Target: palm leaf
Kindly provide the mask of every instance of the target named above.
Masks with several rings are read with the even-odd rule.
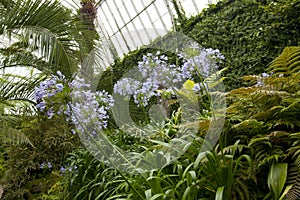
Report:
[[[66,76],[71,76],[77,66],[78,60],[78,46],[76,42],[74,42],[74,38],[79,37],[79,32],[74,22],[71,11],[64,7],[57,1],[52,1],[38,0],[34,1],[18,0],[12,3],[11,7],[5,7],[6,0],[0,0],[1,20],[0,33],[9,38],[15,40],[19,38],[26,43],[28,43],[31,50],[35,50],[38,55],[49,63],[48,67],[54,66],[53,71],[60,69]]]
[[[46,78],[45,75],[42,74],[31,77],[26,77],[10,74],[6,74],[1,76],[0,79],[0,100],[2,104],[3,104],[5,100],[6,104],[7,104],[15,102],[19,104],[23,102],[24,104],[29,103],[33,105],[36,103],[34,101],[33,103],[34,96],[33,98],[34,92],[34,87],[40,83],[40,82]]]
[[[0,54],[4,55],[1,59],[0,64],[0,69],[4,69],[12,67],[28,67],[37,69],[41,71],[45,71],[46,70],[45,66],[50,65],[41,58],[33,54],[31,50],[27,48],[29,46],[24,43],[26,42],[16,42],[7,47],[0,49]],[[54,67],[52,66],[51,65],[50,69]]]
[[[0,79],[0,127],[0,138],[1,143],[6,143],[14,145],[18,145],[24,143],[32,145],[26,135],[19,130],[13,127],[19,124],[22,120],[22,116],[33,113],[34,109],[35,102],[33,100],[34,88],[39,82],[46,77],[43,75],[39,75],[35,77],[25,77],[14,75],[8,74],[4,74]]]

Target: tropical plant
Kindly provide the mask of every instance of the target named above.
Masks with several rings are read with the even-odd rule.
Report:
[[[252,160],[249,155],[243,153],[245,145],[241,145],[238,140],[235,144],[226,147],[222,149],[219,149],[218,146],[212,151],[202,153],[197,156],[196,160],[193,161],[193,168],[199,170],[199,176],[198,181],[199,189],[206,192],[206,198],[211,199],[215,197],[215,199],[252,199],[253,197],[250,191],[251,182],[255,182]]]
[[[286,163],[277,163],[271,165],[268,176],[268,186],[271,191],[270,193],[274,200],[276,200],[283,199],[285,194],[282,195],[284,196],[280,196],[283,190],[287,177],[287,172],[288,164]]]
[[[299,195],[298,183],[299,165],[299,149],[297,137],[300,128],[299,113],[299,94],[300,88],[299,84],[300,54],[300,47],[286,47],[282,53],[269,65],[269,75],[265,73],[261,76],[247,76],[243,79],[251,82],[252,86],[240,88],[227,93],[231,103],[228,109],[229,122],[233,125],[231,129],[231,134],[228,138],[229,142],[241,138],[241,142],[250,148],[257,175],[264,174],[269,171],[269,187],[272,192],[270,193],[274,199],[279,199],[284,185],[290,183],[290,186],[285,186],[284,193],[287,197],[290,195],[296,197]],[[289,182],[284,178],[280,178],[276,175],[275,168],[280,165],[276,163],[287,163],[290,169],[296,166],[296,170],[283,170],[282,173],[286,171]],[[271,180],[279,178],[276,182],[280,185],[280,189],[275,189]],[[269,170],[267,166],[273,166]],[[289,191],[292,187],[294,190]]]
[[[31,194],[34,187],[43,192],[53,184],[57,177],[50,174],[52,170],[39,168],[46,161],[50,162],[54,170],[58,168],[67,153],[77,145],[77,137],[71,134],[71,126],[63,119],[54,118],[52,122],[45,122],[45,118],[38,115],[34,106],[37,102],[35,102],[33,97],[34,87],[40,83],[45,76],[34,78],[16,77],[12,80],[13,75],[9,75],[5,72],[8,68],[27,69],[38,69],[46,74],[50,74],[60,70],[68,79],[73,77],[79,66],[87,56],[93,47],[97,34],[94,28],[90,29],[94,22],[95,17],[87,19],[87,10],[83,7],[78,14],[67,8],[61,5],[59,1],[37,0],[39,1],[23,0],[12,0],[14,1],[0,0],[0,34],[3,38],[0,51],[0,68],[5,73],[1,79],[0,103],[1,111],[1,142],[17,143],[22,146],[14,148],[8,147],[8,157],[5,161],[7,168],[6,174],[2,182],[5,187],[4,198],[13,199],[22,199]],[[42,180],[40,176],[45,176],[49,181],[50,185]],[[35,147],[30,147],[20,144],[24,142],[30,143]],[[52,151],[53,158],[46,151]]]
[[[69,78],[73,76],[73,74],[94,47],[94,41],[97,37],[94,26],[95,13],[88,17],[87,9],[83,8],[80,10],[79,15],[74,14],[71,10],[63,6],[57,1],[40,0],[36,1],[24,0],[14,0],[13,3],[5,0],[0,0],[0,7],[1,20],[0,25],[0,34],[7,38],[1,49],[2,68],[21,66],[22,67],[27,66],[36,68],[42,71],[54,73],[59,70]]]
[[[20,131],[23,118],[21,117],[28,115],[33,115],[35,110],[35,104],[32,99],[34,91],[34,86],[45,77],[42,75],[38,75],[34,77],[24,77],[16,75],[9,74],[5,74],[0,77],[0,105],[1,109],[0,116],[0,135],[2,143],[9,143],[13,144],[30,143],[27,137]],[[19,130],[14,127],[18,127],[19,125]]]
[[[66,196],[65,199],[107,199],[111,196],[115,194],[119,189],[118,185],[125,181],[120,176],[115,169],[106,166],[98,160],[86,150],[81,148],[70,154],[68,166],[61,169],[65,178],[65,192]]]

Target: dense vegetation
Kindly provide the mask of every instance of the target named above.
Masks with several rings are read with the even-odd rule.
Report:
[[[236,199],[295,200],[300,199],[300,52],[299,42],[300,0],[224,0],[187,19],[182,10],[178,9],[176,29],[198,42],[202,47],[185,48],[185,56],[175,55],[168,51],[157,53],[157,49],[169,44],[174,32],[157,39],[150,46],[157,48],[144,48],[131,52],[122,59],[118,59],[103,74],[95,92],[87,90],[90,76],[86,76],[85,72],[90,72],[83,61],[96,44],[98,39],[93,22],[95,15],[95,4],[91,1],[82,1],[81,8],[75,13],[56,2],[45,1],[15,0],[13,4],[6,0],[0,0],[0,34],[15,42],[0,49],[0,69],[28,66],[40,70],[37,74],[26,77],[6,73],[0,75],[0,193],[4,188],[3,199],[28,199],[43,200],[66,199],[181,199],[223,200]],[[173,155],[163,152],[164,148],[175,148],[180,146],[178,159],[156,168],[159,159],[168,160]],[[122,79],[120,78],[138,64],[143,78]],[[116,99],[113,106],[112,92],[129,98],[119,98],[128,103],[129,110],[121,110]],[[160,121],[151,122],[151,114],[156,114],[160,111],[150,109],[157,104],[169,112],[165,115],[157,115]],[[136,153],[127,155],[123,158],[113,158],[117,149],[111,145]],[[170,89],[173,85],[160,78],[159,73],[181,84],[173,93]],[[144,160],[133,168],[125,165],[140,155],[146,155]],[[174,147],[167,143],[174,139],[179,132],[181,136]],[[215,119],[222,119],[221,130],[214,127]],[[94,153],[104,151],[110,155],[101,155],[107,160],[103,161]],[[126,121],[127,117],[134,120],[122,127],[119,119]],[[191,144],[181,148],[180,143],[185,144],[184,136],[191,140]],[[84,145],[88,140],[94,142],[90,148]],[[125,117],[115,116],[123,111]],[[143,171],[147,166],[153,169]],[[147,137],[139,136],[146,133]],[[75,78],[75,74],[82,79]]]

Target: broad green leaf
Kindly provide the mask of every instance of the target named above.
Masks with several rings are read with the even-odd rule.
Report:
[[[216,193],[215,200],[223,200],[223,198],[224,186],[218,188]]]
[[[146,200],[150,200],[152,196],[151,189],[149,189],[145,191]]]
[[[282,192],[284,185],[286,181],[287,176],[287,172],[288,164],[286,163],[275,163],[274,165],[273,163],[269,171],[268,180],[268,186],[271,191],[272,195],[274,200],[279,200],[281,192]]]

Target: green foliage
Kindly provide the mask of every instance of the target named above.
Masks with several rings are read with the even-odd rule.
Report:
[[[61,181],[57,181],[48,191],[43,194],[38,196],[39,197],[34,198],[34,200],[59,200],[64,199],[65,196],[64,191],[63,185]]]
[[[20,81],[15,83],[7,79],[1,79],[0,90],[0,131],[2,136],[9,136],[14,139],[12,132],[20,131],[28,137],[15,140],[20,146],[1,146],[0,163],[0,177],[4,176],[1,183],[5,188],[4,199],[34,199],[38,200],[73,199],[145,199],[149,200],[174,199],[211,199],[246,200],[269,198],[295,200],[300,198],[300,120],[299,116],[300,104],[300,52],[299,47],[284,47],[288,45],[299,45],[299,0],[274,0],[255,1],[223,0],[207,9],[197,16],[187,19],[183,15],[178,21],[178,29],[196,40],[205,47],[218,48],[225,55],[227,60],[221,67],[229,69],[222,72],[228,76],[228,88],[238,88],[225,93],[210,93],[214,95],[226,96],[229,103],[225,126],[218,144],[211,151],[199,152],[203,144],[207,145],[202,138],[207,132],[210,125],[209,114],[201,110],[201,116],[196,117],[194,122],[180,125],[199,130],[192,145],[188,149],[178,160],[160,169],[140,174],[126,174],[110,167],[94,158],[88,151],[78,147],[78,137],[71,134],[72,126],[61,117],[56,116],[50,120],[38,115],[8,115],[3,114],[4,108],[14,109],[16,104],[24,100],[31,105],[32,87],[41,80],[29,80],[19,77]],[[91,40],[77,42],[85,50],[79,53],[72,48],[78,44],[70,42],[73,38],[63,38],[64,34],[78,37],[70,25],[71,13],[55,3],[27,2],[19,0],[12,4],[8,1],[2,0],[0,4],[0,15],[11,17],[1,19],[0,34],[6,34],[21,29],[27,33],[20,41],[0,51],[5,56],[4,65],[30,65],[30,60],[41,67],[49,66],[50,71],[66,64],[65,73],[69,75],[82,57],[91,46]],[[111,130],[106,132],[112,142],[121,148],[140,152],[146,149],[151,157],[151,150],[164,145],[178,132],[181,117],[179,107],[178,112],[174,112],[170,120],[166,120],[160,128],[148,126],[151,136],[151,140],[136,138],[129,134],[135,129]],[[117,60],[105,73],[97,88],[112,91],[112,86],[148,52],[157,50],[141,49],[133,52],[121,60]],[[43,55],[51,51],[40,47],[57,47],[57,51],[49,54],[51,58],[48,63],[32,55],[28,39],[30,35],[38,39],[35,44],[41,43],[38,49]],[[194,82],[187,82],[180,92],[192,106],[196,107],[200,100],[191,90]],[[165,45],[172,33],[158,39],[153,43]],[[258,75],[265,70],[265,66],[283,50],[281,54],[268,65],[267,73],[272,75],[263,77]],[[52,7],[51,13],[56,17],[37,20],[42,14],[47,15],[49,10],[48,6]],[[221,83],[211,76],[208,82],[210,89]],[[39,25],[50,30],[42,33],[38,27],[30,29],[27,25]],[[39,168],[42,162],[51,162],[52,168]],[[62,166],[67,169],[61,178],[59,170]],[[168,105],[173,105],[177,101],[171,98]],[[58,32],[55,39],[51,33],[56,31],[56,27]],[[92,32],[82,36],[95,37]],[[23,13],[31,7],[33,13]],[[202,93],[203,103],[207,102]],[[142,118],[138,110],[136,116]],[[181,64],[178,59],[175,64]],[[14,17],[13,12],[19,13]]]
[[[7,156],[6,160],[7,166],[7,170],[1,184],[4,186],[5,190],[3,198],[6,199],[16,199],[33,198],[35,194],[47,191],[57,180],[59,176],[52,173],[56,170],[60,169],[64,162],[68,153],[78,146],[78,140],[77,136],[71,133],[71,126],[61,117],[54,117],[53,119],[49,120],[40,116],[22,117],[24,118],[20,127],[21,131],[28,137],[33,146],[26,145],[22,145],[10,147],[7,148]],[[51,162],[52,168],[41,169],[40,167],[43,162]]]
[[[30,45],[35,48],[39,46],[39,53],[48,60],[51,64],[55,62],[56,67],[59,63],[65,66],[64,72],[69,75],[72,70],[74,63],[71,62],[70,57],[70,53],[73,52],[67,38],[63,39],[72,28],[69,23],[70,17],[70,11],[65,10],[58,2],[51,3],[46,1],[41,1],[41,0],[33,2],[32,1],[16,0],[10,8],[1,7],[1,23],[0,34],[11,37],[16,37],[15,32],[22,31],[23,38],[21,38],[22,44],[27,45],[30,49]],[[34,37],[33,44],[29,44],[29,39]],[[70,29],[65,29],[67,25]],[[51,18],[44,17],[46,16],[51,16]],[[50,48],[55,49],[53,52]],[[1,4],[3,4],[2,0]]]
[[[300,47],[286,47],[283,51],[275,60],[271,62],[269,66],[269,70],[273,72],[275,74],[273,75],[289,77],[292,79],[299,79],[300,77]]]
[[[27,136],[20,131],[16,129],[9,127],[2,127],[0,131],[0,139],[1,143],[4,143],[12,145],[27,144],[29,144],[33,146],[31,142],[30,141]]]
[[[1,17],[0,26],[0,34],[4,37],[17,41],[7,47],[2,48],[0,52],[3,57],[1,57],[1,68],[21,66],[22,67],[26,66],[36,68],[42,71],[53,73],[59,70],[69,78],[72,77],[73,73],[78,69],[78,65],[85,57],[81,55],[78,49],[82,47],[82,52],[86,53],[89,44],[90,46],[91,40],[95,39],[95,34],[91,31],[80,21],[80,17],[73,15],[71,10],[61,5],[59,1],[49,1],[39,0],[35,1],[27,0],[13,0],[9,3],[5,0],[0,0],[0,13]],[[38,52],[34,55],[32,52]]]
[[[252,162],[249,156],[240,154],[238,145],[238,141],[231,149],[231,153],[227,154],[218,154],[215,151],[207,152],[206,156],[202,157],[197,165],[195,160],[187,161],[185,156],[180,160],[159,170],[153,170],[146,173],[122,176],[117,171],[106,166],[92,157],[89,153],[84,150],[78,151],[70,157],[71,163],[69,167],[73,169],[75,165],[77,169],[67,173],[65,180],[68,197],[67,199],[117,199],[121,198],[128,199],[141,199],[141,196],[136,193],[138,192],[144,196],[142,199],[195,199],[204,198],[211,199],[216,195],[218,188],[224,186],[223,196],[227,196],[226,199],[231,198],[231,193],[235,199],[249,199],[250,195],[246,183],[251,177]],[[200,143],[193,144],[199,148]]]
[[[300,90],[298,73],[300,64],[299,61],[299,47],[287,47],[269,66],[269,70],[272,75],[263,77],[257,76],[246,76],[243,80],[250,81],[251,87],[243,87],[232,91],[227,94],[231,103],[228,109],[228,119],[233,126],[230,129],[227,136],[229,143],[240,138],[242,142],[250,148],[252,158],[255,162],[256,173],[258,178],[266,176],[268,166],[276,165],[274,163],[286,162],[290,166],[296,165],[296,175],[291,171],[287,172],[287,176],[290,177],[291,188],[294,188],[294,190],[285,189],[286,195],[291,194],[295,196],[300,195],[297,188],[299,169],[299,143],[298,132],[300,128],[299,113],[299,92]],[[276,190],[279,194],[272,193],[273,198],[279,199],[282,188],[279,192],[277,188]],[[272,184],[272,180],[268,185]]]
[[[289,185],[291,185],[291,189],[287,191],[286,198],[288,200],[295,200],[300,198],[300,134],[299,132],[297,133],[290,134],[290,139],[291,147],[288,151],[288,154],[291,155],[293,160],[294,160],[295,166],[291,167],[290,166],[288,181]]]
[[[116,191],[120,189],[120,185],[124,182],[119,175],[116,170],[105,166],[105,165],[92,156],[87,150],[83,149],[78,149],[69,157],[70,163],[66,170],[65,175],[65,189],[66,195],[65,199],[103,199],[107,199],[116,193]],[[67,169],[71,169],[70,171]]]
[[[250,86],[242,87],[226,93],[229,104],[226,126],[219,144],[211,151],[199,153],[204,140],[197,136],[185,154],[177,161],[161,169],[137,175],[122,175],[117,172],[112,176],[109,168],[98,162],[93,162],[89,157],[90,162],[80,161],[85,166],[80,175],[73,175],[74,179],[73,185],[79,187],[74,190],[82,192],[75,194],[83,198],[96,197],[92,195],[107,195],[111,199],[142,199],[163,199],[216,199],[220,198],[225,199],[268,199],[272,195],[265,195],[271,190],[277,199],[285,196],[291,199],[297,199],[299,192],[299,114],[298,101],[300,88],[298,77],[294,76],[297,71],[282,75],[278,69],[283,67],[280,63],[290,63],[285,65],[286,71],[299,67],[297,56],[298,48],[288,48],[277,59],[268,66],[273,75],[266,77],[253,75],[244,77]],[[282,181],[279,189],[274,189],[274,185],[280,182],[274,179],[279,176],[272,176],[274,170],[268,168],[281,162],[286,162],[289,169],[286,173],[287,180]],[[205,135],[209,126],[209,120],[204,116],[186,126],[198,127],[200,136]],[[130,145],[125,144],[136,140],[129,139],[124,131],[114,142],[118,141],[120,145],[130,150]],[[158,132],[165,136],[171,131],[176,131],[177,123],[171,123]],[[196,103],[193,93],[183,93],[191,105]],[[193,82],[186,82],[182,91],[192,87]],[[85,183],[81,183],[80,177],[89,177]],[[132,148],[137,150],[140,145],[134,144]],[[114,190],[107,189],[108,185],[113,185]],[[90,175],[90,169],[98,174]],[[163,140],[155,138],[159,141],[169,140],[167,136]],[[158,145],[166,145],[162,142],[157,142]],[[147,143],[151,148],[152,143]],[[129,126],[128,132],[132,131]],[[267,178],[270,171],[269,180]],[[102,177],[100,181],[97,177]],[[96,184],[100,188],[95,188]]]
[[[236,88],[242,85],[241,76],[252,74],[259,74],[264,72],[266,65],[270,62],[283,50],[285,46],[299,45],[299,21],[300,13],[299,6],[299,1],[290,0],[288,1],[279,1],[282,5],[286,5],[285,11],[277,10],[281,7],[273,1],[267,2],[231,0],[219,1],[218,5],[213,5],[202,13],[188,21],[182,29],[182,31],[205,47],[218,48],[226,59],[222,66],[229,68],[224,74],[229,78],[224,82],[231,88]]]
[[[67,154],[78,146],[78,138],[71,133],[72,126],[62,118],[56,118],[49,121],[35,112],[33,97],[34,86],[44,79],[44,75],[37,77],[24,77],[5,74],[0,76],[0,120],[1,162],[0,167],[1,183],[4,187],[4,199],[32,199],[40,195],[36,193],[46,193],[51,186],[61,178],[54,172],[60,168]],[[95,31],[89,30],[87,25],[69,9],[61,5],[59,1],[40,0],[36,1],[26,0],[0,0],[0,33],[4,42],[0,50],[0,68],[5,73],[5,69],[12,67],[28,67],[40,70],[46,74],[55,73],[58,69],[68,78],[73,77],[79,65],[94,45]],[[50,162],[53,168],[41,169],[40,165],[45,162]],[[19,146],[5,146],[5,153],[2,159],[3,143],[19,144]],[[57,200],[57,196],[51,194],[51,189],[48,194],[40,198],[53,198]]]
[[[239,140],[234,145],[226,147],[231,149],[227,153],[225,148],[219,152],[214,151],[208,152],[200,163],[203,167],[201,170],[200,181],[200,185],[207,190],[220,195],[220,187],[225,187],[221,195],[226,199],[250,199],[250,195],[248,186],[251,181],[251,178],[253,178],[253,168],[252,161],[249,155],[241,154],[243,147],[239,145]],[[225,149],[226,154],[222,153]]]

